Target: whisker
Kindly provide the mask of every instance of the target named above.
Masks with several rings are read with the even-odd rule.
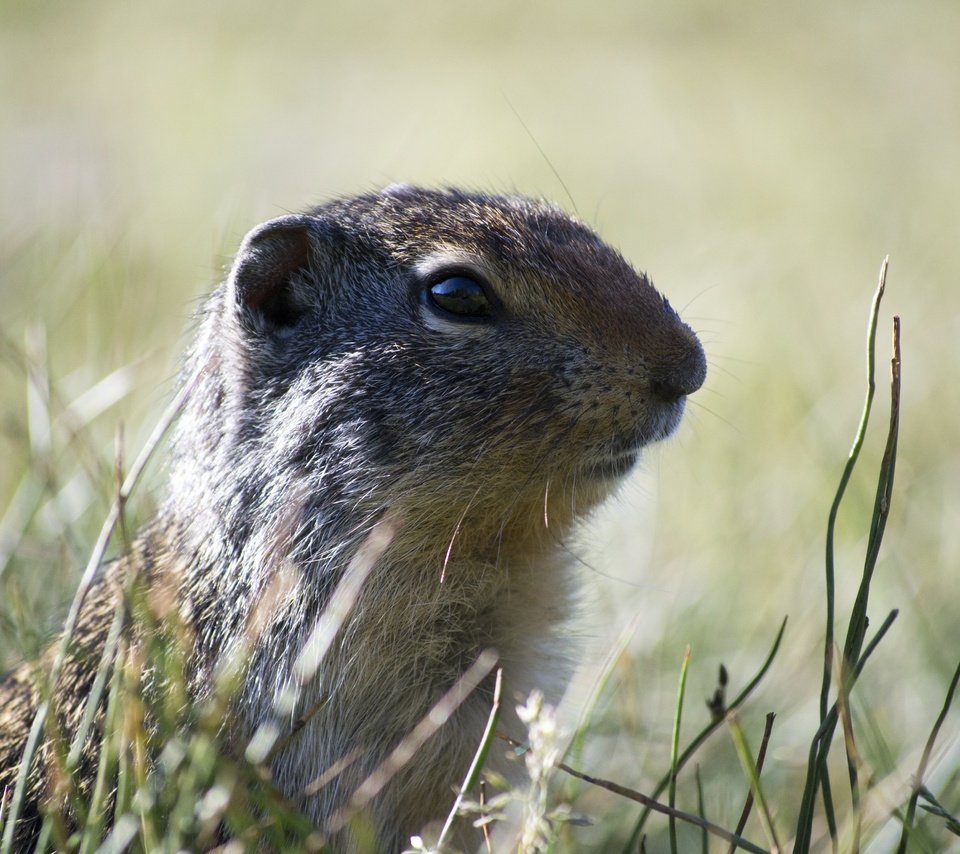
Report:
[[[446,551],[440,576],[440,585],[444,583],[447,569],[451,555],[454,543],[460,532],[463,521],[472,506],[474,501],[479,493],[481,487],[478,487],[473,496],[461,514],[450,540]]]
[[[733,423],[705,405],[701,402],[692,400],[689,401],[691,405],[696,407],[711,415],[733,430],[739,435],[742,435],[742,431]]]

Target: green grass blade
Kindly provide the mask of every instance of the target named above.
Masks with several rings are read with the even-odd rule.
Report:
[[[691,651],[689,645],[685,650],[682,662],[675,711],[671,747],[671,768],[668,801],[671,810],[676,808],[676,791],[678,767],[679,743],[684,697]],[[675,816],[671,815],[669,819],[669,833],[671,850],[672,854],[678,854]]]
[[[864,442],[875,391],[875,365],[876,335],[880,303],[884,294],[888,262],[886,257],[881,267],[878,285],[872,302],[868,325],[867,344],[867,391],[859,425],[829,513],[825,551],[825,575],[827,604],[823,674],[821,685],[820,708],[821,731],[828,717],[829,693],[832,682],[832,663],[834,651],[835,591],[835,570],[834,545],[836,522],[840,505]],[[795,851],[800,854],[809,850],[817,792],[826,778],[826,760],[819,755],[829,750],[832,733],[832,726],[829,733],[819,737],[815,736],[810,748],[808,764],[795,835]],[[825,796],[825,810],[834,847],[836,846],[836,824],[833,813],[831,789],[828,782],[823,791]],[[851,644],[851,632],[858,619],[853,615],[844,648],[849,662],[859,659],[860,646]],[[860,590],[868,592],[872,573],[872,567],[864,573]],[[892,422],[899,416],[898,395],[896,405],[892,400],[891,411]],[[867,595],[858,595],[859,604],[865,615]],[[885,483],[884,467],[882,465],[878,493]],[[899,371],[895,377],[895,384],[899,390]],[[868,546],[867,566],[869,567],[871,550]],[[895,448],[895,430],[887,439],[893,438]],[[892,488],[892,471],[888,482]],[[876,525],[872,523],[871,531],[875,531]],[[854,614],[859,613],[855,604]],[[882,526],[878,532],[882,538]],[[895,360],[899,357],[898,347]]]
[[[895,470],[899,429],[900,375],[901,365],[899,317],[894,317],[893,346],[894,353],[891,363],[891,404],[890,421],[887,440],[881,464],[863,574],[853,609],[844,648],[844,656],[847,661],[855,661],[859,656],[867,626],[867,611],[870,588],[890,507]]]
[[[875,392],[875,346],[880,304],[884,293],[889,258],[885,258],[882,264],[877,288],[873,298],[869,315],[867,339],[867,388],[860,421],[829,512],[825,548],[826,596],[826,625],[824,649],[824,671],[821,685],[820,708],[821,724],[826,716],[829,703],[829,693],[832,680],[832,663],[834,652],[835,578],[835,529],[840,506],[865,440]]]

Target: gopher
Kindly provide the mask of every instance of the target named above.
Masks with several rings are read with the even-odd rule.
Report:
[[[105,639],[125,577],[136,570],[148,585],[163,585],[191,632],[187,679],[196,700],[208,695],[223,658],[241,649],[247,663],[224,730],[240,750],[271,721],[288,730],[286,744],[267,758],[275,785],[311,818],[336,849],[352,847],[336,821],[358,788],[486,649],[495,651],[507,699],[538,689],[556,700],[570,673],[572,654],[561,632],[578,585],[566,544],[576,524],[615,490],[646,445],[669,436],[680,422],[686,398],[705,381],[705,356],[697,337],[660,293],[588,227],[549,204],[518,197],[397,186],[265,222],[246,235],[227,279],[206,300],[184,373],[194,384],[172,436],[167,492],[158,514],[127,555],[102,572],[79,616],[78,647],[97,651]],[[445,816],[479,742],[490,709],[492,677],[485,678],[367,806],[380,851],[399,850],[429,822]],[[0,789],[13,784],[38,698],[34,669],[23,666],[0,683]],[[306,677],[297,661],[338,586],[366,552],[365,578],[329,649]],[[56,687],[59,716],[66,731],[77,725],[99,658],[98,654],[70,657]],[[32,771],[20,839],[35,832],[50,759],[42,751]],[[508,701],[500,725],[523,733]]]

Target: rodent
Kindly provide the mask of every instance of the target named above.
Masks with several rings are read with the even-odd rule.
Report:
[[[90,595],[77,632],[82,645],[95,649],[107,633],[124,573],[133,568],[174,588],[177,607],[194,632],[189,677],[198,698],[210,690],[213,669],[226,651],[249,642],[256,607],[280,573],[288,578],[251,645],[249,663],[227,728],[237,744],[249,739],[290,677],[293,662],[354,555],[386,518],[391,532],[333,648],[300,699],[300,708],[324,703],[272,765],[273,780],[324,831],[332,815],[485,648],[496,649],[504,679],[502,727],[523,733],[513,713],[514,699],[537,687],[556,700],[572,668],[568,642],[560,635],[578,585],[565,544],[578,521],[615,489],[644,446],[670,435],[681,419],[686,397],[705,381],[705,354],[696,336],[652,284],[586,226],[551,205],[519,197],[403,186],[332,202],[264,223],[246,235],[227,279],[205,302],[184,375],[197,377],[172,436],[166,500],[129,555],[106,570]],[[488,679],[427,742],[369,807],[381,850],[399,850],[428,822],[444,817],[480,740],[491,702]],[[0,683],[0,788],[12,785],[37,700],[32,670],[23,666]],[[65,727],[75,726],[97,660],[95,655],[70,659],[56,689]],[[304,796],[305,787],[353,750],[358,758],[317,795]],[[41,753],[23,821],[35,823],[48,760]],[[350,848],[349,838],[332,836],[334,847]]]

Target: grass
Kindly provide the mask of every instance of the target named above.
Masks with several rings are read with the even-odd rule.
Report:
[[[901,825],[898,852],[948,845],[960,824],[944,801],[956,800],[955,786],[936,795],[927,783],[931,758],[960,680],[958,664],[912,780],[879,780],[858,747],[853,689],[898,614],[893,610],[868,641],[868,606],[882,539],[893,501],[901,393],[900,322],[894,318],[890,416],[858,593],[851,607],[842,649],[834,647],[835,527],[842,498],[852,479],[867,434],[875,390],[876,332],[886,277],[886,262],[870,313],[867,342],[868,388],[863,414],[828,517],[825,560],[827,625],[819,725],[812,737],[804,785],[783,790],[764,781],[774,716],[768,713],[756,760],[739,714],[775,663],[784,638],[785,620],[760,670],[728,704],[726,698],[729,678],[724,667],[709,706],[711,721],[681,751],[680,738],[691,652],[684,653],[674,712],[668,772],[648,795],[631,786],[589,774],[562,761],[572,746],[579,762],[593,730],[605,726],[596,709],[625,646],[622,640],[597,679],[595,692],[566,748],[553,711],[532,695],[520,716],[529,728],[529,742],[512,746],[524,757],[530,783],[477,804],[465,799],[479,781],[484,758],[493,747],[500,698],[497,690],[488,728],[445,824],[445,837],[457,811],[476,816],[519,851],[579,850],[578,829],[590,811],[586,796],[594,787],[643,806],[625,840],[624,851],[646,850],[648,821],[654,812],[666,817],[670,851],[688,850],[680,826],[698,830],[701,850],[710,850],[710,839],[724,841],[730,849],[757,852],[859,851],[889,824]],[[38,851],[196,850],[216,846],[222,826],[242,845],[322,850],[322,835],[272,788],[265,765],[275,744],[259,732],[239,757],[221,741],[222,723],[242,667],[225,668],[211,698],[197,706],[186,701],[185,662],[190,641],[185,627],[133,576],[108,640],[81,729],[71,737],[53,727],[48,697],[36,716],[23,764],[27,768],[42,736],[51,739],[60,765],[55,796],[46,805]],[[680,774],[724,724],[729,732],[748,795],[734,830],[703,817],[712,801],[704,792],[702,773],[711,776],[714,757],[702,758],[696,769],[696,814],[683,809],[677,798]],[[44,685],[55,685],[81,602],[116,530],[129,547],[124,511],[149,458],[190,390],[190,382],[167,409],[125,478],[118,445],[116,495],[79,586]],[[496,663],[481,658],[355,793],[337,826],[353,825],[364,839],[363,807],[425,742]],[[335,593],[325,628],[300,654],[308,680],[344,617],[378,551],[375,547]],[[0,852],[13,851],[13,826],[22,808],[23,774],[12,792],[4,792],[0,822]],[[102,741],[92,792],[78,790],[76,772],[88,738]],[[829,775],[832,738],[841,724],[849,795]],[[555,778],[563,773],[590,785],[566,799]],[[784,826],[782,806],[799,798],[796,827]],[[760,826],[766,845],[743,834]],[[123,625],[131,625],[139,642],[131,645]],[[413,848],[426,851],[431,844],[415,837]],[[509,818],[509,804],[519,804],[519,818]],[[928,817],[918,824],[918,804]],[[141,674],[154,674],[147,686]],[[102,718],[97,711],[107,694]]]
[[[677,804],[727,830],[736,828],[750,787],[719,709],[733,709],[751,749],[761,742],[767,713],[777,715],[760,779],[780,840],[788,846],[800,820],[813,740],[839,697],[830,751],[816,750],[811,845],[831,849],[821,785],[828,780],[839,847],[852,846],[859,812],[863,847],[896,851],[909,814],[909,850],[938,851],[949,844],[960,805],[955,713],[945,716],[919,789],[911,784],[960,657],[959,578],[960,404],[956,396],[957,228],[960,10],[937,0],[895,5],[665,3],[556,4],[548,10],[500,2],[442,12],[430,4],[289,5],[268,16],[255,4],[11,3],[0,6],[0,295],[0,672],[36,655],[57,634],[113,498],[118,424],[127,449],[141,448],[168,401],[193,301],[216,280],[247,227],[323,197],[396,181],[517,189],[565,202],[564,183],[579,213],[659,285],[702,335],[711,361],[707,387],[693,399],[678,439],[657,453],[577,545],[585,564],[584,669],[557,714],[573,745],[563,760],[574,769],[665,803],[671,776],[678,661],[691,646],[676,775]],[[870,618],[858,663],[846,667],[838,654],[862,578],[885,439],[872,427],[833,522],[834,619],[825,620],[823,523],[856,427],[865,273],[887,251],[893,260],[891,301],[904,319],[904,374],[895,490],[867,604]],[[556,769],[550,798],[593,823],[557,822],[555,850],[669,850],[669,818],[625,797]],[[162,474],[162,454],[124,508],[128,533],[151,517]],[[138,786],[129,739],[123,736],[110,766],[129,784],[118,801],[132,806]],[[133,811],[110,809],[101,825],[136,837],[143,823]],[[701,829],[677,820],[679,850],[702,850]],[[766,845],[756,805],[741,833]],[[196,761],[169,759],[171,788]],[[245,778],[236,768],[217,792],[242,792]],[[881,375],[874,406],[888,403]],[[190,786],[214,786],[197,769]]]

